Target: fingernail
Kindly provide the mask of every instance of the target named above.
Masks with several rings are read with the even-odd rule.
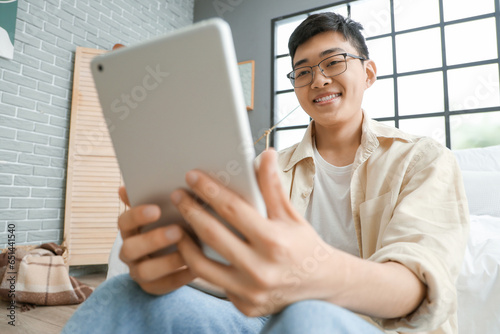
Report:
[[[166,234],[167,239],[172,240],[176,240],[180,238],[180,232],[178,228],[170,228],[165,231],[165,236]]]
[[[192,171],[188,172],[186,175],[187,184],[192,185],[196,183],[198,179],[198,176],[196,172]]]
[[[143,210],[143,214],[145,218],[155,218],[159,213],[159,209],[155,206],[148,206]]]
[[[182,198],[182,194],[181,191],[177,190],[172,193],[170,197],[174,205],[175,205],[179,204]]]

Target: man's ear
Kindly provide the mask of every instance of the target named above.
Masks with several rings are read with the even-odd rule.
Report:
[[[370,87],[376,81],[377,77],[377,70],[376,65],[374,61],[370,59],[366,60],[365,59],[365,63],[366,79],[366,89]]]

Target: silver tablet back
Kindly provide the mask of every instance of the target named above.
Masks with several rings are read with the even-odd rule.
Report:
[[[95,58],[91,63],[91,67],[100,101],[130,200],[133,206],[150,203],[161,205],[162,215],[159,224],[177,223],[182,219],[169,201],[169,194],[177,188],[185,187],[185,172],[196,168],[207,172],[238,193],[265,215],[265,208],[256,181],[253,165],[255,154],[230,29],[227,23],[219,19],[212,19],[130,47],[123,48]]]

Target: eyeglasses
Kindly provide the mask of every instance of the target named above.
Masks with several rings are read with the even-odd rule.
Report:
[[[343,73],[347,70],[347,57],[358,59],[362,61],[367,60],[366,58],[358,56],[348,53],[341,53],[329,57],[322,60],[321,62],[314,66],[306,66],[300,67],[294,70],[287,74],[287,76],[290,80],[292,84],[295,88],[298,88],[309,85],[313,80],[314,74],[313,68],[317,66],[320,70],[323,76],[328,77],[333,77],[339,75]]]

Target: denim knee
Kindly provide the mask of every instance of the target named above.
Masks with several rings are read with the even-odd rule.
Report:
[[[165,320],[164,328],[168,328],[167,333],[193,333],[216,334],[251,333],[255,334],[259,333],[263,326],[263,320],[258,318],[248,318],[238,311],[231,302],[211,296],[190,287],[183,287],[171,293],[163,300],[165,312],[163,316]],[[160,305],[156,305],[152,303],[150,308],[163,307]]]
[[[271,317],[261,334],[276,334],[280,333],[293,334],[313,333],[318,334],[324,333],[333,334],[346,334],[350,333],[357,334],[361,333],[365,334],[372,333],[382,334],[382,332],[355,314],[345,309],[328,302],[316,300],[305,300],[290,305],[281,312]]]
[[[62,333],[78,334],[83,333],[173,333],[177,334],[186,333],[212,333],[216,334],[231,333],[259,333],[263,326],[263,320],[258,318],[249,318],[240,313],[230,302],[222,300],[186,286],[164,295],[159,296],[151,295],[143,291],[138,284],[131,279],[129,275],[120,275],[105,282],[98,287],[86,302],[81,305],[67,324]]]
[[[125,313],[129,313],[136,307],[131,301],[131,296],[136,296],[142,291],[138,285],[127,274],[117,276],[105,281],[101,284],[96,289],[85,302],[81,304],[73,315],[66,324],[61,333],[63,334],[90,333],[88,332],[98,333],[113,332],[112,329],[121,312]]]

